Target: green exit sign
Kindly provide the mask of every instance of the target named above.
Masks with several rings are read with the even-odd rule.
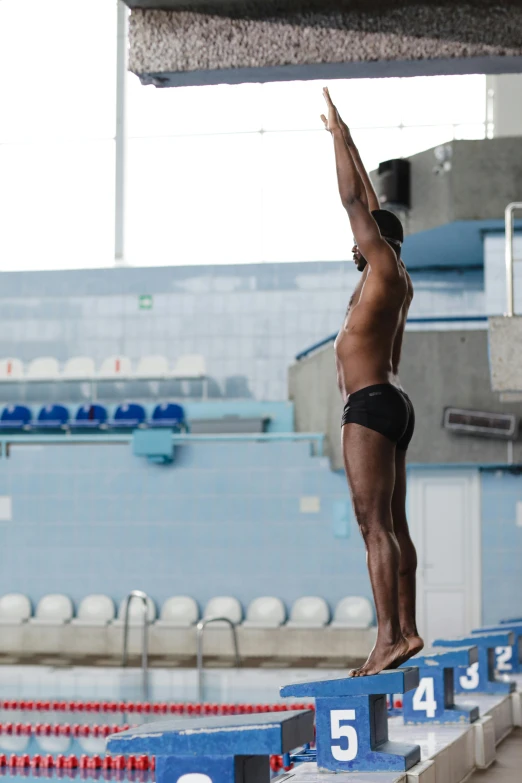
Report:
[[[138,301],[140,310],[151,310],[153,307],[153,299],[152,295],[140,295]]]

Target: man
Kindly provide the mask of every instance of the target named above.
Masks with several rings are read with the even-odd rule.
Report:
[[[378,199],[350,134],[325,88],[324,92],[329,117],[321,116],[325,126],[333,138],[340,196],[349,218],[354,237],[353,258],[362,276],[351,299],[344,323],[335,342],[338,382],[345,406],[342,422],[342,439],[344,462],[355,513],[367,549],[367,561],[377,615],[378,629],[376,644],[364,666],[351,672],[352,676],[373,675],[385,669],[395,668],[422,649],[423,641],[417,632],[415,614],[415,596],[416,552],[409,534],[406,513],[406,451],[414,430],[414,413],[412,403],[399,384],[398,369],[406,319],[413,294],[412,284],[401,257],[403,234],[401,222],[393,213],[379,209]]]

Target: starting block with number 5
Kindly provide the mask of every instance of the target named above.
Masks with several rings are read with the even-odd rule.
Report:
[[[454,678],[455,693],[466,693],[509,694],[514,691],[516,687],[515,683],[500,681],[495,678],[495,648],[500,647],[512,647],[514,642],[514,635],[510,630],[491,633],[477,633],[472,636],[452,639],[438,639],[433,642],[434,647],[464,647],[476,645],[478,649],[478,661],[473,663],[465,672],[456,668]]]
[[[361,771],[406,771],[420,761],[420,746],[389,742],[388,734],[387,693],[403,694],[416,688],[419,683],[418,668],[404,668],[393,671],[384,671],[377,675],[298,683],[283,687],[280,692],[282,697],[315,698],[316,704],[316,759],[318,767],[336,772]]]
[[[522,621],[507,621],[497,626],[490,626],[471,631],[473,635],[485,633],[511,631],[514,635],[514,642],[513,646],[499,646],[495,648],[495,669],[500,674],[522,673]]]
[[[479,707],[459,706],[454,703],[454,671],[467,668],[478,662],[478,648],[474,646],[436,651],[415,656],[407,663],[418,666],[420,679],[419,685],[416,689],[405,694],[403,698],[403,718],[405,724],[423,724],[428,723],[441,724],[472,723],[479,718]]]

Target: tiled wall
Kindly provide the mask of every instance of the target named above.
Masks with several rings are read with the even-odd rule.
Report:
[[[522,617],[522,473],[518,470],[512,472],[497,470],[482,472],[482,535],[483,557],[482,567],[483,595],[483,619],[486,624],[497,622],[503,618]]]
[[[354,521],[344,474],[332,472],[326,459],[311,456],[307,442],[192,444],[177,448],[174,465],[158,466],[132,455],[131,445],[11,445],[8,458],[0,460],[0,593],[22,591],[36,601],[46,592],[66,592],[76,602],[91,592],[103,592],[119,600],[134,587],[148,591],[160,606],[169,595],[192,594],[202,606],[213,595],[232,594],[245,604],[264,593],[280,596],[288,606],[300,595],[320,594],[333,606],[344,595],[371,596],[363,544]],[[490,624],[508,616],[522,616],[522,474],[505,470],[482,472],[482,551],[483,621]],[[11,514],[5,498],[11,498]]]
[[[312,262],[308,263],[109,269],[51,272],[3,273],[0,297],[0,356],[18,356],[25,361],[48,354],[62,361],[77,355],[93,356],[97,363],[116,352],[129,355],[134,362],[147,354],[163,354],[173,361],[181,354],[198,353],[205,355],[212,381],[209,390],[210,396],[270,400],[287,399],[287,368],[297,353],[339,329],[358,274],[352,262]],[[410,315],[472,315],[484,313],[483,272],[470,269],[459,272],[412,272],[416,293]],[[201,386],[188,390],[179,383],[163,384],[154,394],[176,398],[188,393],[201,395]],[[143,389],[134,384],[110,390],[110,398],[143,396]],[[32,399],[50,399],[49,389],[34,389]],[[152,295],[152,309],[140,309],[141,295]],[[50,390],[54,400],[66,391]],[[82,398],[82,391],[72,390],[74,400]]]
[[[104,592],[119,601],[130,589],[145,589],[160,605],[169,595],[190,594],[203,606],[210,597],[222,594],[236,595],[244,604],[265,593],[281,597],[289,606],[298,596],[320,594],[333,605],[345,595],[371,596],[362,541],[354,524],[344,476],[332,472],[326,459],[311,456],[308,443],[288,442],[264,443],[249,442],[242,444],[203,444],[178,447],[174,464],[164,467],[133,456],[130,444],[12,445],[7,459],[0,460],[0,496],[12,498],[12,518],[0,520],[0,594],[11,591],[25,592],[35,601],[47,592],[65,592],[76,602],[91,592]],[[0,517],[9,517],[8,504],[0,498]]]

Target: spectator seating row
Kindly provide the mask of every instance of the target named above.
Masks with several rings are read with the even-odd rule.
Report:
[[[368,598],[356,596],[344,597],[336,606],[332,622],[330,622],[330,610],[324,598],[314,596],[300,597],[293,603],[288,621],[286,621],[286,609],[281,599],[271,596],[265,596],[254,599],[248,606],[245,620],[240,602],[233,596],[219,596],[209,600],[204,609],[203,618],[228,618],[232,623],[246,628],[273,629],[282,627],[291,628],[314,629],[326,627],[336,628],[367,629],[373,625],[373,608]],[[114,602],[107,595],[95,594],[85,597],[80,603],[75,618],[73,604],[68,596],[61,594],[50,594],[43,597],[38,603],[34,617],[29,598],[21,593],[10,593],[0,597],[0,625],[20,625],[24,623],[43,626],[62,626],[67,623],[81,627],[123,626],[126,602],[121,600],[116,617]],[[164,601],[158,619],[156,607],[152,599],[148,598],[148,621],[157,628],[178,629],[193,627],[200,619],[199,607],[195,600],[188,596],[174,596]],[[132,600],[129,611],[129,624],[140,626],[143,622],[143,604]]]
[[[84,356],[70,358],[61,368],[57,359],[53,357],[39,357],[28,363],[27,368],[19,358],[0,358],[0,382],[80,380],[171,379],[190,380],[207,378],[206,359],[197,353],[179,357],[172,367],[166,357],[158,355],[144,356],[134,368],[129,357],[121,355],[110,356],[103,361],[97,370],[94,359]]]
[[[130,429],[142,426],[155,427],[168,427],[179,431],[188,429],[183,406],[169,402],[156,405],[151,417],[147,419],[145,408],[138,403],[124,403],[117,407],[112,418],[110,418],[106,407],[98,403],[85,404],[79,408],[72,419],[68,408],[60,404],[52,404],[42,407],[35,420],[30,408],[24,405],[12,405],[4,408],[0,417],[0,430],[22,431],[37,429],[55,430],[60,429],[90,430],[103,429]]]

